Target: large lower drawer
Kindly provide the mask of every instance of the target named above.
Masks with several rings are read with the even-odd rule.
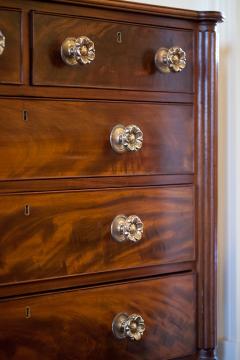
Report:
[[[40,359],[49,360],[106,360],[111,359],[120,360],[124,359],[133,360],[163,360],[177,358],[194,353],[196,345],[195,314],[195,277],[190,274],[185,275],[171,276],[160,279],[96,288],[15,300],[0,303],[0,359],[5,360],[36,360]],[[112,331],[112,324],[115,317],[120,313],[141,315],[141,327],[137,321],[137,328],[132,318],[128,318],[131,326],[131,333],[125,329],[124,334],[128,338],[116,339]],[[145,329],[139,341],[131,341],[128,336],[142,333],[144,325]],[[114,328],[118,331],[118,326]]]
[[[32,81],[34,85],[71,86],[98,88],[112,88],[119,89],[190,93],[193,92],[193,70],[194,66],[193,49],[193,31],[124,23],[90,18],[38,12],[33,12],[33,41],[32,46],[33,52]],[[175,49],[171,62],[177,64],[181,58],[182,65],[184,61],[183,50],[186,54],[186,66],[181,72],[177,72],[179,68],[170,65],[168,73],[161,73],[155,65],[154,60],[158,48]],[[65,52],[70,55],[70,64],[64,62],[61,56],[61,44],[69,44],[69,51]],[[93,60],[92,41],[95,45],[95,59]],[[92,62],[89,64],[82,64],[80,60]],[[87,57],[87,49],[90,49],[91,56]],[[86,37],[91,41],[84,41]],[[71,38],[70,42],[65,40]]]
[[[194,134],[194,127],[193,110],[191,105],[178,105],[100,102],[50,101],[14,100],[1,100],[1,121],[0,142],[1,146],[0,167],[0,179],[58,178],[63,177],[134,175],[167,174],[193,174]],[[127,151],[119,154],[111,148],[110,139],[110,134],[113,128],[119,124],[126,126],[133,124],[140,128],[143,134],[142,148],[137,151]]]
[[[180,187],[94,191],[48,194],[28,194],[5,196],[1,196],[0,219],[0,283],[11,283],[29,280],[40,279],[86,273],[91,273],[186,261],[192,261],[194,257],[194,201],[193,188],[189,186],[178,186]],[[120,242],[114,239],[111,234],[111,225],[115,217],[122,214],[127,216],[136,215],[144,225],[142,237],[139,241],[134,242],[130,235],[125,237],[125,241]],[[136,234],[134,227],[134,220],[130,231]]]

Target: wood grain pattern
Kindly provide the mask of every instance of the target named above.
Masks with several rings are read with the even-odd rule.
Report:
[[[23,57],[23,84],[21,87],[12,85],[10,86],[7,85],[0,87],[0,94],[7,96],[23,96],[46,97],[94,99],[138,100],[172,102],[185,102],[189,103],[193,102],[193,93],[161,92],[151,91],[111,89],[71,87],[29,86],[30,82],[29,75],[30,70],[29,57],[30,57],[29,50],[31,46],[29,31],[31,24],[29,13],[31,10],[60,13],[65,13],[69,16],[76,16],[88,18],[90,16],[110,22],[116,21],[118,23],[132,23],[145,26],[146,25],[169,28],[175,31],[176,28],[184,30],[186,29],[192,31],[196,29],[197,23],[175,17],[174,21],[168,17],[154,16],[139,12],[133,11],[114,11],[113,4],[109,1],[108,8],[104,5],[101,9],[101,3],[97,3],[95,7],[90,3],[86,3],[85,6],[78,6],[68,2],[62,2],[57,5],[52,1],[46,2],[29,0],[25,2],[21,0],[8,0],[7,5],[14,7],[20,7],[23,11],[23,30],[22,37],[24,46]],[[0,6],[6,6],[6,0],[0,0]],[[130,4],[123,2],[123,7]],[[141,4],[132,4],[135,6]]]
[[[193,92],[193,31],[178,31],[174,30],[127,24],[64,16],[33,13],[33,57],[32,80],[34,85],[73,86],[100,88],[109,88],[132,89],[158,91]],[[62,42],[68,37],[78,37],[82,35],[88,36],[95,44],[96,50],[96,58],[90,65],[82,66],[67,66],[61,59],[60,50]],[[156,51],[161,47],[169,48],[173,46],[183,47],[187,54],[187,67],[180,73],[161,74],[155,67],[154,58]],[[117,32],[122,33],[122,43],[117,42]]]
[[[137,359],[166,360],[189,355],[195,352],[195,277],[191,275],[174,276],[159,279],[71,292],[23,299],[1,303],[0,310],[1,323],[0,328],[0,356],[2,360],[33,360],[43,359],[48,360],[62,359],[67,360],[77,359],[86,360],[126,359],[133,360]],[[138,313],[143,316],[146,326],[146,330],[141,341],[137,342],[121,341],[114,338],[111,328],[114,316],[123,311],[129,313]],[[26,306],[30,307],[31,317],[27,319],[24,317]]]
[[[63,276],[84,273],[93,273],[114,270],[193,260],[194,256],[194,244],[193,187],[179,187],[120,190],[47,194],[3,196],[1,200],[0,219],[0,283],[6,283]],[[136,215],[140,217],[144,224],[144,237],[139,243],[133,244],[128,242],[120,244],[111,238],[110,230],[113,219],[119,214]],[[29,205],[30,211],[29,216],[25,216],[25,205]]]
[[[0,160],[0,179],[10,179],[91,176],[171,174],[188,174],[193,172],[193,159],[194,145],[193,140],[194,126],[192,106],[182,105],[151,105],[138,103],[90,102],[55,101],[7,100],[0,100],[2,117],[0,137],[2,156]],[[133,123],[140,127],[144,135],[144,141],[143,148],[138,152],[119,154],[115,153],[111,148],[109,137],[113,127],[120,123],[126,126]],[[24,120],[23,113],[24,109],[28,112],[27,120]]]
[[[217,163],[216,118],[216,61],[215,24],[223,19],[220,12],[200,12],[168,8],[117,0],[0,0],[0,26],[7,34],[7,49],[0,59],[1,130],[0,135],[0,189],[1,195],[0,226],[0,267],[3,281],[0,285],[0,358],[4,360],[73,359],[137,359],[215,359],[216,331],[216,167]],[[109,310],[113,314],[119,305],[118,301],[135,310],[144,308],[146,319],[154,326],[142,344],[114,342],[110,347]],[[147,231],[146,238],[138,249],[126,247],[120,251],[110,240],[107,226],[122,205],[130,211],[137,209],[142,217],[146,216]],[[97,44],[97,61],[88,67],[67,68],[59,61],[59,47],[62,40],[75,30],[88,32]],[[145,136],[143,152],[121,157],[109,151],[109,134],[114,122],[128,124],[138,122],[144,129]],[[165,77],[155,71],[152,60],[154,51],[160,46],[173,46],[178,39],[180,46],[190,51],[190,62],[183,73]],[[131,34],[122,44],[115,44],[116,31]],[[190,285],[191,272],[197,272],[197,303],[195,297],[195,283]],[[159,184],[193,184],[193,186],[159,188]],[[30,320],[23,317],[27,305],[34,306]],[[26,199],[31,207],[31,216],[23,216]],[[96,227],[104,245],[104,249],[93,231]],[[28,110],[28,121],[23,120],[22,110]],[[160,274],[171,274],[170,277],[154,280]],[[99,288],[88,290],[82,289],[99,284]],[[79,291],[63,293],[68,289],[80,288]],[[46,291],[59,294],[42,296]],[[188,275],[174,276],[178,273],[187,271]],[[15,301],[9,298],[26,297]],[[126,285],[116,285],[127,280]],[[148,189],[133,188],[152,186]]]
[[[0,57],[0,84],[20,84],[21,82],[22,61],[21,56],[21,10],[7,10],[3,8],[0,8],[0,29],[5,37],[5,47],[4,51]]]

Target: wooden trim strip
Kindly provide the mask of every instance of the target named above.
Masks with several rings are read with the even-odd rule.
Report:
[[[133,268],[93,274],[74,275],[66,277],[62,277],[18,283],[0,285],[0,299],[8,299],[12,297],[17,297],[49,292],[61,291],[65,289],[83,288],[93,286],[97,286],[123,282],[127,280],[142,279],[151,276],[167,275],[172,274],[186,272],[195,271],[195,262],[180,262],[182,263],[166,264],[158,266],[153,266],[138,268]]]
[[[90,99],[95,100],[104,100],[104,99],[125,101],[123,100],[135,101],[181,103],[193,103],[194,97],[194,93],[185,93],[163,92],[139,91],[131,90],[109,89],[99,88],[95,89],[91,88],[67,87],[42,86],[14,85],[9,86],[5,85],[0,87],[0,96],[4,98],[9,96],[16,97],[28,97],[57,98],[66,99],[66,98],[74,100],[81,98],[82,100],[86,100]],[[48,96],[45,96],[47,92]]]
[[[0,181],[0,194],[11,194],[23,192],[32,192],[61,191],[95,189],[113,188],[130,187],[155,186],[168,185],[180,185],[193,184],[194,178],[193,174],[188,174],[184,175],[158,175],[126,176],[104,177],[95,177],[73,178],[51,179],[21,180],[12,180]]]
[[[217,241],[216,233],[217,225],[217,119],[217,106],[216,97],[217,93],[216,58],[216,35],[214,26],[206,24],[199,27],[198,44],[198,51],[199,61],[198,72],[199,74],[197,108],[198,134],[197,142],[198,156],[198,160],[196,164],[196,172],[197,176],[196,180],[197,192],[196,204],[197,238],[198,247],[197,252],[197,267],[199,275],[197,284],[198,288],[198,348],[207,350],[215,348],[217,339],[216,319],[217,301],[216,291]]]
[[[163,16],[175,18],[189,19],[190,20],[204,21],[223,22],[223,16],[221,12],[215,11],[198,11],[167,7],[145,4],[130,2],[131,1],[109,0],[51,0],[48,2],[57,3],[62,3],[67,4],[80,5],[84,6],[110,9],[114,8],[116,10],[135,12],[154,15],[157,16]]]

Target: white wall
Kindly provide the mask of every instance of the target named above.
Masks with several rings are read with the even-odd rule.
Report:
[[[220,358],[226,360],[240,360],[240,276],[240,226],[237,221],[240,215],[240,166],[239,162],[240,146],[240,127],[238,117],[240,105],[240,72],[238,66],[233,65],[234,59],[238,59],[240,54],[240,46],[239,42],[240,28],[238,17],[240,13],[240,7],[239,0],[218,0],[218,4],[214,3],[224,14],[226,18],[224,24],[219,26],[220,44],[219,87],[219,203],[219,236],[218,234],[219,245],[218,300],[219,305],[218,312],[219,326],[218,324],[219,347]]]
[[[219,10],[223,12],[226,18],[224,23],[218,26],[220,58],[219,65],[219,175],[219,205],[218,228],[218,257],[219,261],[218,274],[218,333],[219,345],[218,347],[219,359],[224,360],[240,360],[240,120],[238,117],[240,110],[240,0],[138,0],[138,2],[168,6],[187,8],[195,10]]]

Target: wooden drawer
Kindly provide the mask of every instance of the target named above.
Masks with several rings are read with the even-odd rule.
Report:
[[[0,328],[0,356],[2,360],[22,359],[26,360],[39,359],[51,360],[58,359],[104,360],[113,358],[117,360],[127,359],[162,360],[178,358],[195,352],[195,278],[192,274],[171,276],[154,280],[149,280],[105,287],[82,290],[2,302],[0,308],[1,323]],[[115,316],[123,312],[129,315],[136,314],[141,316],[145,323],[145,329],[141,340],[134,342],[127,338],[119,340],[112,334],[112,323]]]
[[[49,14],[38,12],[33,12],[33,42],[32,46],[33,52],[32,83],[36,85],[71,86],[98,88],[115,88],[133,90],[193,93],[193,30],[168,29],[152,26],[128,24],[121,22],[113,22],[88,18],[58,14]],[[66,38],[72,37],[77,38],[84,35],[92,40],[95,45],[95,58],[90,64],[70,66],[65,64],[61,57],[61,45]],[[162,47],[169,49],[175,46],[180,47],[186,52],[187,60],[187,66],[181,73],[172,72],[168,74],[160,73],[155,66],[154,59],[156,51]]]
[[[133,268],[184,261],[190,261],[194,259],[194,203],[193,188],[189,186],[178,186],[141,189],[127,189],[48,194],[27,194],[7,196],[2,196],[0,212],[0,231],[1,235],[0,248],[0,280],[2,284],[87,273],[95,273],[129,268]],[[121,214],[139,216],[144,225],[143,235],[141,240],[135,243],[128,240],[121,243],[113,239],[111,235],[111,225],[114,218]]]
[[[0,68],[0,83],[13,84],[20,84],[22,81],[21,76],[22,66],[21,43],[21,10],[7,10],[3,8],[0,8]]]
[[[98,176],[168,174],[193,174],[194,128],[193,110],[191,105],[179,105],[131,103],[63,101],[19,100],[1,100],[1,125],[0,140],[1,146],[0,169],[0,179],[56,178],[65,177]],[[127,151],[121,155],[112,150],[109,139],[112,128],[118,124],[128,125],[135,124],[143,131],[143,144],[142,149],[136,152]]]

